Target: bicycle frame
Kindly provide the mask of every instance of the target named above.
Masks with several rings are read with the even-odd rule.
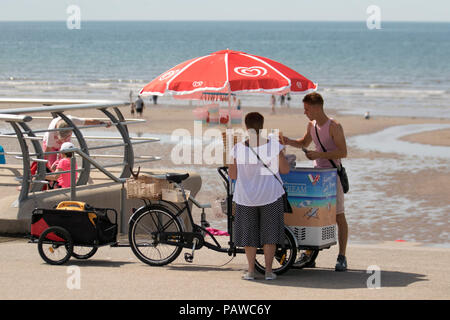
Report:
[[[197,201],[191,197],[187,200],[183,185],[173,182],[177,187],[181,189],[184,201],[179,205],[169,201],[162,200],[158,200],[158,203],[169,209],[178,221],[183,222],[181,216],[186,210],[189,221],[192,226],[192,232],[188,232],[174,233],[168,232],[163,235],[168,239],[163,242],[169,245],[180,246],[187,248],[192,248],[199,249],[204,246],[214,251],[228,253],[229,256],[233,255],[234,256],[238,253],[245,253],[245,249],[236,247],[233,240],[233,221],[234,217],[232,213],[232,198],[231,185],[228,179],[228,167],[221,167],[217,169],[226,184],[227,190],[227,231],[230,236],[228,244],[228,247],[221,246],[214,235],[210,232],[202,225],[196,224],[192,216],[192,212],[189,204],[189,200],[198,207],[200,207]],[[183,236],[184,243],[176,242],[172,242],[167,238],[177,236],[178,235]],[[205,235],[209,235],[214,243],[211,243],[205,240]],[[148,203],[144,199],[145,207],[152,203],[152,200]],[[200,239],[193,247],[193,239]],[[263,249],[258,249],[257,253],[263,254]],[[169,225],[165,224],[162,228],[165,229]],[[181,223],[183,227],[185,223]]]
[[[227,221],[228,229],[227,231],[230,235],[229,247],[222,247],[213,234],[207,230],[203,226],[196,224],[192,216],[192,212],[189,204],[189,200],[194,204],[197,205],[196,201],[191,199],[185,199],[186,197],[183,185],[175,183],[175,185],[181,189],[183,196],[185,200],[182,204],[182,207],[179,207],[171,202],[162,200],[159,201],[167,205],[169,205],[177,211],[174,215],[179,221],[183,212],[187,211],[187,215],[193,229],[192,232],[183,232],[182,234],[189,238],[193,238],[196,236],[201,235],[202,239],[201,243],[195,249],[199,249],[203,246],[215,251],[220,252],[228,253],[228,255],[235,255],[238,253],[245,253],[245,250],[242,248],[236,248],[232,239],[233,235],[232,230],[232,222],[233,218],[231,210],[228,210],[227,215]],[[205,234],[210,236],[214,243],[210,243],[205,240]],[[232,199],[229,191],[227,187],[227,200],[231,203]],[[188,243],[182,246],[186,248],[191,248],[192,244]],[[260,253],[264,253],[261,248]],[[222,169],[227,167],[223,167],[219,169]],[[227,207],[231,209],[231,206]],[[180,245],[179,243],[174,245]]]

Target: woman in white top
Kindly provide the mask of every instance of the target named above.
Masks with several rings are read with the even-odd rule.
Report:
[[[279,173],[285,174],[289,172],[289,164],[284,156],[284,146],[279,143],[277,139],[266,139],[261,137],[260,133],[263,128],[264,117],[256,112],[251,112],[245,116],[245,124],[249,134],[249,140],[235,145],[232,152],[233,162],[229,167],[230,178],[236,179],[236,183],[233,198],[236,204],[236,210],[234,230],[234,237],[236,245],[245,248],[248,264],[248,271],[242,279],[251,280],[255,279],[255,264],[257,247],[263,247],[264,251],[266,270],[265,280],[275,279],[275,275],[272,271],[272,264],[277,244],[282,244],[284,240],[284,217],[282,196],[284,191]],[[269,169],[265,168],[264,163]]]

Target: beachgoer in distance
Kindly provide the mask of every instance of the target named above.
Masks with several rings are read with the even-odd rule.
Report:
[[[130,111],[132,116],[134,116],[136,109],[135,103],[133,102],[131,102],[130,105]]]
[[[271,107],[272,109],[271,113],[274,114],[275,114],[275,109],[276,99],[274,95],[272,95],[271,98]]]
[[[71,185],[71,172],[63,173],[56,175],[47,175],[44,179],[49,180],[57,181],[57,186],[60,188],[69,188]],[[74,157],[73,152],[69,152],[65,153],[61,153],[61,159],[57,163],[55,172],[67,171],[71,171],[71,158]],[[68,150],[76,147],[70,142],[66,142],[61,145],[60,151]],[[76,171],[76,176],[78,175]]]
[[[335,120],[327,116],[323,109],[324,102],[322,96],[318,93],[314,92],[307,95],[303,98],[304,109],[304,113],[310,121],[307,126],[306,132],[302,138],[295,140],[280,135],[280,140],[283,144],[298,148],[307,148],[313,140],[315,147],[315,151],[306,151],[307,158],[315,161],[315,167],[320,168],[333,168],[330,160],[334,162],[339,167],[341,159],[347,157],[347,150],[345,136],[342,126]],[[338,229],[339,251],[335,271],[347,271],[346,249],[348,236],[348,227],[344,211],[344,192],[338,176],[337,182],[336,219]],[[309,259],[308,254],[303,254],[296,263],[307,263]],[[323,152],[319,142],[326,148],[327,152]],[[320,141],[318,140],[315,129],[316,125]]]
[[[139,117],[142,117],[143,110],[144,106],[144,102],[143,100],[139,95],[136,101],[135,100],[136,111]]]
[[[289,172],[289,165],[284,156],[284,147],[275,139],[266,139],[261,136],[265,117],[256,112],[246,114],[245,123],[250,138],[245,142],[237,143],[232,150],[233,163],[229,165],[229,174],[231,179],[236,179],[235,191],[233,198],[236,204],[235,223],[234,232],[235,242],[238,247],[244,247],[248,263],[248,270],[243,276],[244,280],[255,280],[255,262],[257,248],[263,247],[266,269],[265,280],[274,280],[276,276],[271,269],[277,244],[284,244],[284,209],[282,197],[284,190],[281,184],[269,170],[265,168],[262,162],[281,180],[279,173],[285,174]],[[256,158],[257,153],[260,159]]]
[[[133,100],[133,92],[131,89],[129,95],[130,107],[130,111],[132,116],[134,116],[135,112],[135,104]]]
[[[157,101],[158,97],[157,95],[153,95],[152,97],[154,105],[157,105]]]
[[[241,101],[240,99],[236,99],[238,98],[234,95],[233,96],[233,107],[237,110],[241,110]]]
[[[55,131],[46,132],[43,137],[43,151],[46,152],[58,151],[63,143],[71,141],[72,130],[68,129],[67,130]],[[80,118],[69,115],[67,116],[76,126],[85,125],[89,125],[106,124],[106,127],[111,127],[111,121],[105,121],[93,119],[88,119]],[[48,128],[49,130],[56,129],[61,129],[71,127],[60,117],[55,117],[50,123]],[[50,170],[54,162],[59,158],[59,154],[52,154],[50,155],[45,155],[44,157],[47,161],[47,166]]]

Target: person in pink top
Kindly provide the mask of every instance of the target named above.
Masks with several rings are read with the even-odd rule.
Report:
[[[56,180],[59,188],[69,188],[71,185],[71,172],[62,173],[57,175],[50,175],[46,176],[46,180]],[[68,152],[66,153],[61,153],[61,160],[57,161],[56,168],[55,172],[62,172],[71,170],[71,159],[74,155],[73,152]],[[61,145],[60,151],[68,150],[76,147],[70,142],[66,142]],[[76,171],[76,176],[78,175]],[[77,169],[77,165],[76,167],[75,169]]]
[[[323,108],[324,102],[322,96],[318,93],[314,92],[307,95],[303,98],[304,110],[304,114],[308,117],[309,121],[306,132],[302,138],[295,140],[280,135],[280,143],[303,149],[308,159],[314,160],[315,167],[322,168],[334,168],[330,161],[332,161],[339,167],[341,163],[341,159],[347,157],[347,150],[345,137],[343,129],[340,123],[326,115]],[[348,227],[344,212],[344,194],[342,186],[338,176],[337,186],[336,213],[336,220],[338,228],[339,253],[335,269],[337,271],[347,271],[347,261],[345,256],[348,236]],[[300,257],[299,262],[303,263],[309,258],[307,254]],[[316,150],[305,150],[313,141]],[[323,151],[320,142],[327,151]]]

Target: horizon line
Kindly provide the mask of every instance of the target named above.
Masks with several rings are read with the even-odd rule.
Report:
[[[246,20],[234,19],[236,20],[228,19],[182,19],[176,20],[160,19],[144,20],[136,19],[138,20],[122,19],[82,19],[82,22],[340,22],[344,23],[353,22],[357,23],[362,22],[366,22],[366,20],[291,20],[287,19],[283,20]],[[398,23],[450,23],[450,21],[418,20],[384,20],[381,22]],[[34,20],[0,20],[0,22],[65,22],[68,20],[57,20],[39,19]]]

